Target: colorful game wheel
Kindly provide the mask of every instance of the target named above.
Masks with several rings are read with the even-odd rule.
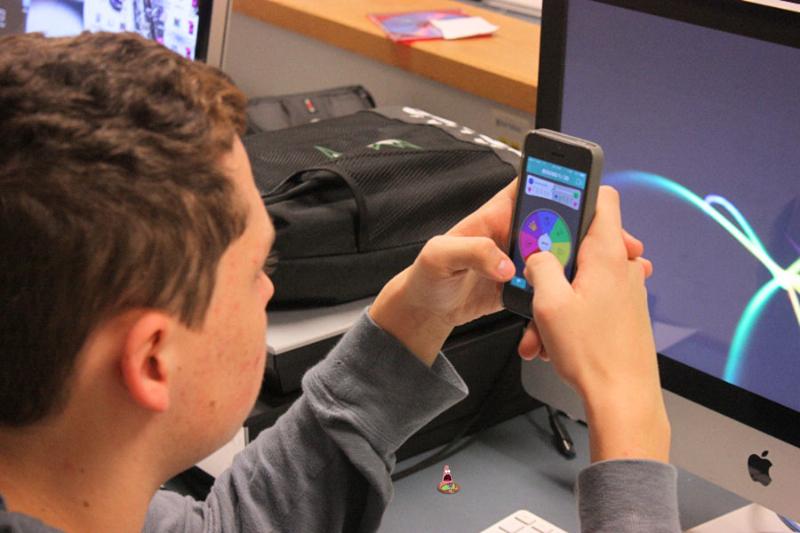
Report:
[[[549,251],[555,255],[564,267],[569,261],[572,245],[569,227],[560,215],[550,209],[538,209],[528,215],[521,226],[518,239],[520,252],[524,260],[530,255],[539,251]]]

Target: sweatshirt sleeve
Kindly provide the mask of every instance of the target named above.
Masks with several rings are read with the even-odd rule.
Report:
[[[578,490],[579,510],[582,533],[623,533],[627,532],[676,533],[681,532],[678,514],[677,489],[677,472],[674,466],[656,461],[640,460],[613,460],[595,463],[583,470],[578,476]]]
[[[308,371],[303,380],[303,394],[281,418],[236,456],[232,467],[218,477],[205,503],[160,490],[151,503],[144,531],[277,531],[375,531],[392,495],[391,473],[395,462],[394,452],[418,429],[467,395],[466,386],[445,357],[441,353],[429,369],[396,339],[382,330],[364,313],[324,360]]]

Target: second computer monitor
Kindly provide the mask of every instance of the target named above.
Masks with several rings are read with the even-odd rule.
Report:
[[[0,35],[29,32],[39,32],[52,37],[75,35],[83,31],[134,32],[158,42],[186,58],[201,60],[218,67],[223,67],[226,35],[230,10],[230,0],[0,0]]]

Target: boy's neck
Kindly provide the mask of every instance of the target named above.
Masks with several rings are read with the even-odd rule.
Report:
[[[152,465],[145,464],[148,454],[134,445],[122,445],[111,451],[108,442],[89,442],[79,434],[70,433],[62,428],[48,427],[31,430],[0,430],[0,493],[4,497],[7,510],[31,516],[50,526],[66,531],[141,531],[149,503],[160,484],[159,477]]]

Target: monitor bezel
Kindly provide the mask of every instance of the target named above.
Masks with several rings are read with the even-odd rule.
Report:
[[[794,446],[800,447],[800,412],[746,390],[659,353],[658,357],[663,388],[710,409]],[[766,41],[800,48],[800,13],[737,0],[681,0],[666,2],[662,0],[591,0]],[[561,131],[563,85],[566,54],[568,0],[544,0],[541,29],[540,62],[538,84],[536,127]]]
[[[194,60],[206,62],[209,50],[209,40],[211,32],[210,27],[214,10],[214,0],[200,0],[199,4],[198,21],[198,32],[196,40]]]
[[[199,13],[199,21],[198,26],[203,30],[198,35],[196,46],[195,60],[201,61],[224,70],[225,55],[232,0],[201,0],[201,9]]]

